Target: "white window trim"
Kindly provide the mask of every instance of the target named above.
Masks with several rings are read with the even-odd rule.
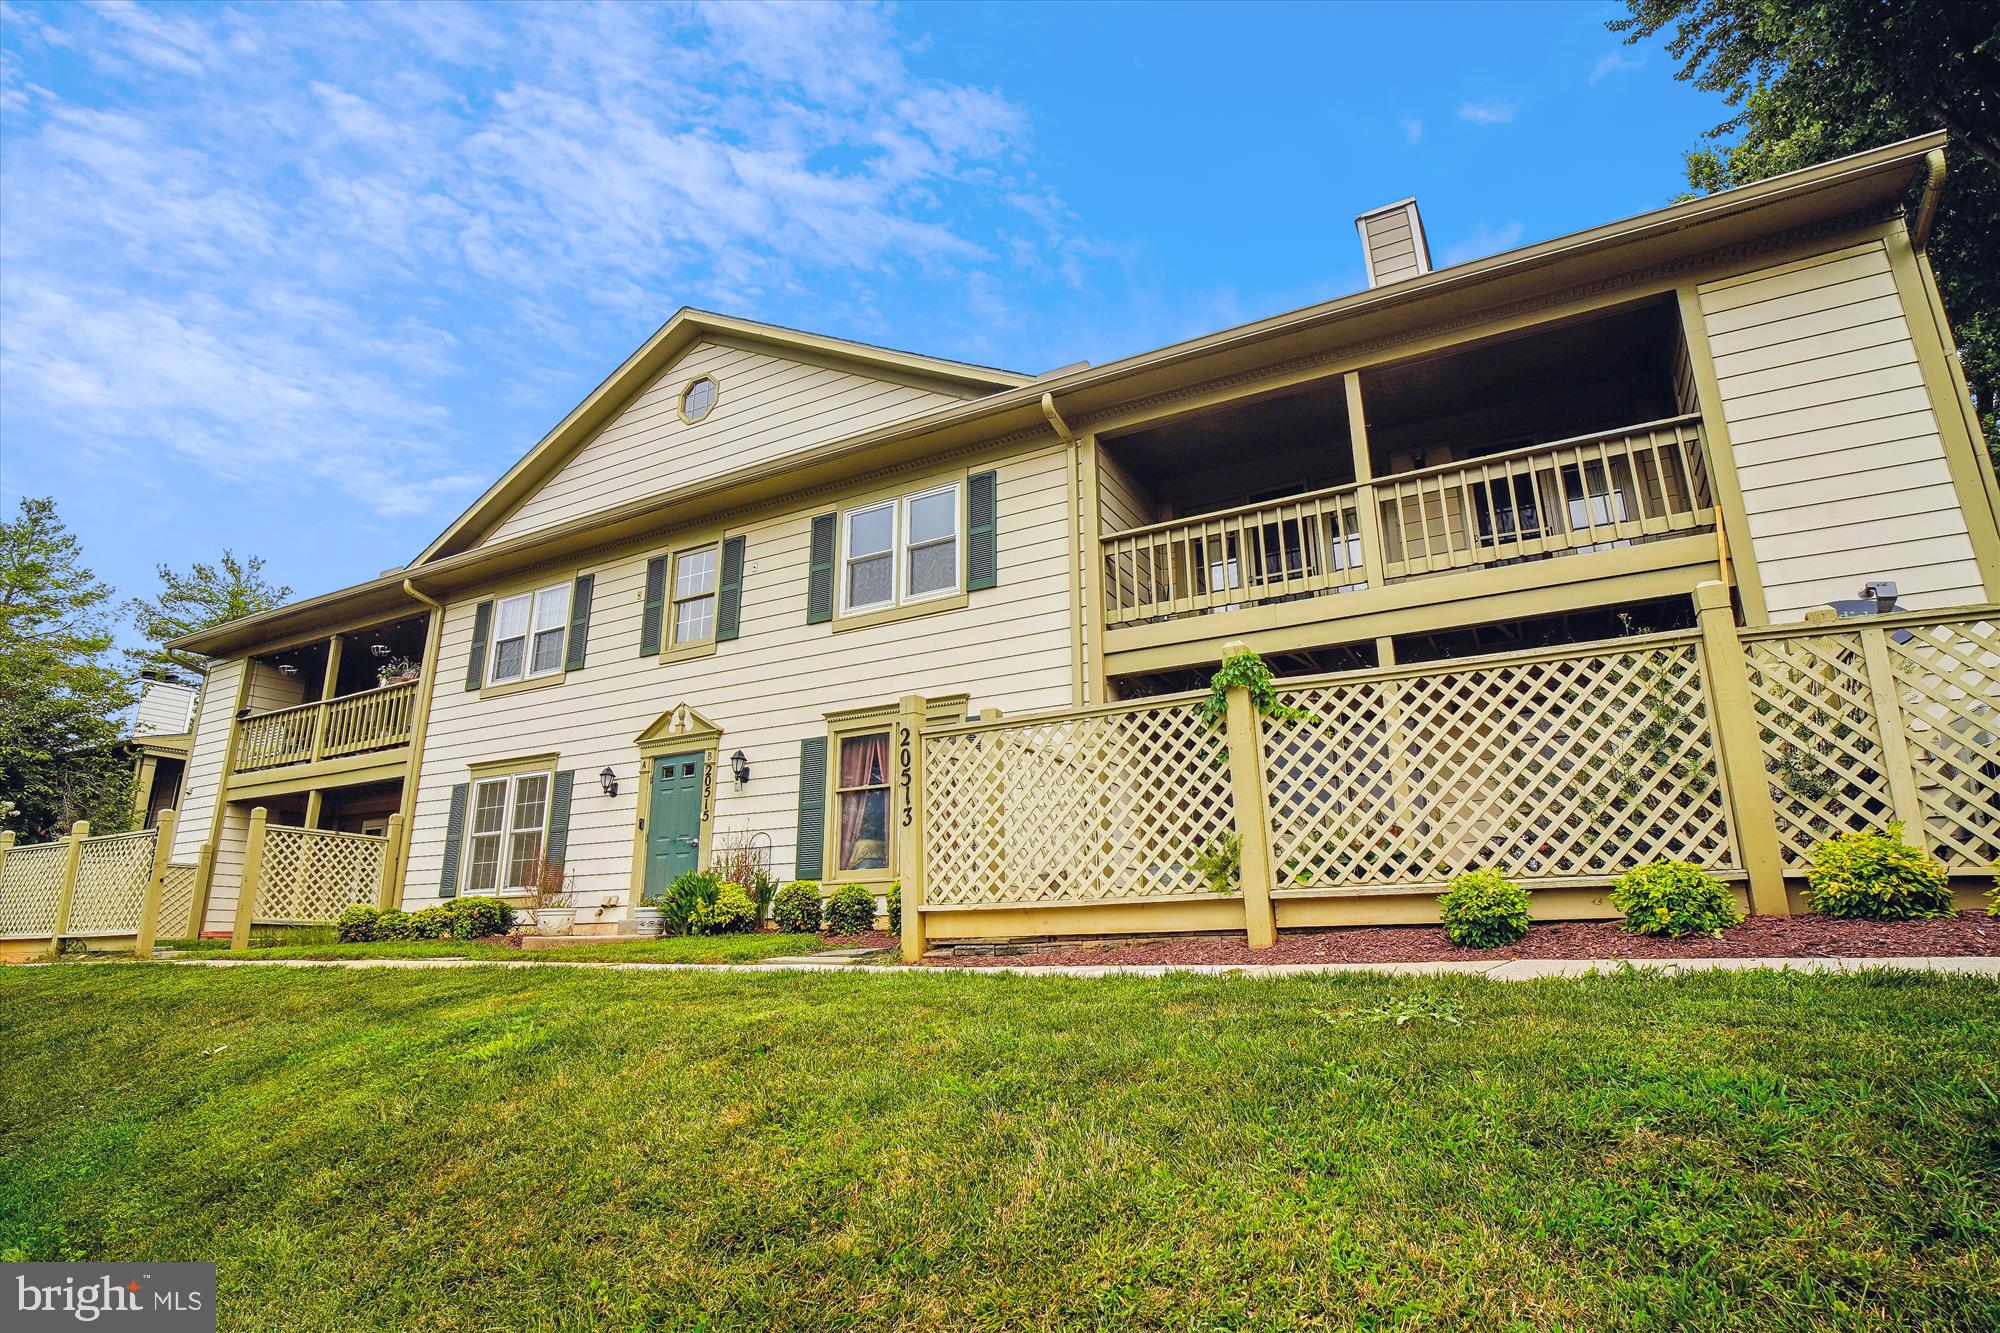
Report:
[[[539,828],[542,857],[546,857],[555,790],[554,770],[535,768],[512,773],[493,774],[472,779],[462,836],[461,865],[458,889],[464,896],[476,893],[498,895],[526,892],[530,886],[503,884],[510,860],[510,848],[515,834],[526,831],[513,826],[518,784],[524,778],[543,778],[544,782],[541,822]],[[498,783],[504,787],[501,828],[494,834],[475,834],[473,830],[481,787]],[[489,889],[475,890],[470,886],[474,865],[474,843],[476,838],[498,838],[495,885]]]
[[[491,684],[508,684],[562,673],[567,656],[567,635],[575,608],[566,603],[561,623],[562,640],[553,666],[537,670],[533,669],[535,626],[543,598],[551,594],[562,594],[567,598],[573,596],[572,583],[560,583],[496,599],[494,606],[493,639],[488,649],[486,683]],[[529,602],[524,639],[521,673],[503,678],[499,673],[499,655],[503,640],[499,632],[502,606],[525,597]]]
[[[721,542],[714,541],[674,551],[667,573],[666,639],[668,648],[694,647],[714,643],[719,620],[720,602]],[[711,569],[711,586],[708,591],[683,598],[677,596],[682,563],[686,558],[713,551],[714,559]],[[682,604],[707,597],[712,603],[707,633],[699,638],[681,638],[679,634],[679,610]]]
[[[839,557],[836,563],[840,615],[861,615],[958,596],[965,586],[966,526],[961,484],[956,480],[897,497],[875,499],[839,511],[837,526]],[[909,513],[914,502],[942,494],[952,495],[954,563],[951,585],[922,593],[908,591]],[[851,553],[849,549],[850,520],[854,515],[881,508],[890,508],[892,529],[888,554],[891,559],[891,595],[887,600],[858,605],[849,602]],[[879,552],[864,558],[879,558]]]

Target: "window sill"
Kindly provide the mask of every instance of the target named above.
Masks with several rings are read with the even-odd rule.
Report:
[[[716,651],[716,640],[710,639],[705,641],[683,645],[676,645],[663,648],[659,655],[659,659],[662,663],[692,660],[712,656]]]
[[[821,879],[823,900],[831,896],[829,889],[836,890],[842,885],[851,883],[869,887],[881,887],[896,882],[897,876],[893,869],[875,869],[871,870],[843,871]]]
[[[963,591],[953,594],[901,605],[863,612],[838,616],[832,623],[832,630],[836,633],[865,628],[935,613],[964,609],[969,605],[969,595]]]
[[[567,671],[563,670],[538,676],[497,684],[483,685],[480,691],[481,698],[495,697],[558,685],[566,679]]]

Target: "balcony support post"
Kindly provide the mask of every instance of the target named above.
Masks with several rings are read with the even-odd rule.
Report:
[[[1769,611],[1752,545],[1746,505],[1737,474],[1734,455],[1698,293],[1691,284],[1677,289],[1680,320],[1701,421],[1699,448],[1703,451],[1716,517],[1719,563],[1723,578],[1734,585],[1747,627],[1770,623]]]
[[[1347,409],[1349,437],[1356,480],[1359,484],[1356,494],[1357,527],[1362,553],[1362,565],[1366,583],[1373,588],[1386,584],[1386,561],[1380,525],[1380,513],[1373,482],[1372,461],[1359,373],[1351,370],[1343,376]]]
[[[1095,433],[1079,437],[1079,461],[1083,523],[1082,574],[1083,618],[1087,667],[1083,690],[1085,703],[1109,703],[1110,694],[1104,672],[1103,638],[1106,626],[1105,571],[1099,443]]]

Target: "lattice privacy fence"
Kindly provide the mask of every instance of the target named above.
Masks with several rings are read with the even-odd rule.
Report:
[[[1524,879],[1606,877],[1655,858],[1688,860],[1715,870],[1734,870],[1737,862],[1695,643],[1689,638],[1644,648],[1345,682],[1333,680],[1281,690],[1281,700],[1305,718],[1265,723],[1264,749],[1274,871],[1278,888],[1441,884],[1467,868],[1493,865]]]
[[[925,750],[925,900],[928,904],[1029,906],[1110,899],[1150,900],[1207,893],[1207,885],[1194,860],[1235,828],[1234,802],[1223,741],[1185,700],[1174,704],[1091,711],[1048,720],[993,724],[927,734]]]
[[[253,920],[260,924],[310,924],[334,921],[349,906],[376,901],[388,845],[387,838],[274,825],[268,827],[261,863],[256,872]]]
[[[1763,755],[1787,865],[1803,866],[1816,842],[1840,831],[1902,821],[1907,836],[1959,873],[1977,873],[2000,859],[2000,620],[1977,616],[1965,620],[1752,634],[1744,645]]]
[[[83,841],[76,888],[65,935],[82,937],[132,934],[137,931],[155,853],[156,831],[149,829],[140,832],[87,838]]]
[[[53,930],[66,870],[68,850],[65,841],[12,847],[0,862],[0,938],[47,938]]]
[[[200,934],[201,923],[193,919],[199,872],[199,863],[170,863],[165,867],[161,902],[158,916],[157,933],[163,939],[192,939]]]

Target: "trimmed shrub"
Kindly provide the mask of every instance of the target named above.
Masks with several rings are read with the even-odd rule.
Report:
[[[714,904],[724,882],[721,876],[713,871],[686,870],[677,875],[658,900],[665,932],[675,935],[691,934],[695,917]]]
[[[1640,935],[1681,937],[1692,933],[1720,937],[1725,928],[1739,923],[1743,917],[1729,888],[1692,864],[1679,861],[1663,861],[1633,868],[1613,882],[1611,901],[1624,915],[1624,929]]]
[[[375,939],[381,941],[406,940],[411,938],[411,915],[399,909],[385,909],[380,912],[375,925]]]
[[[453,921],[452,938],[459,940],[470,940],[505,934],[511,927],[514,913],[510,906],[496,898],[480,896],[456,898],[451,905]]]
[[[1946,868],[1920,849],[1902,841],[1902,824],[1891,822],[1883,832],[1847,832],[1823,841],[1814,849],[1806,874],[1806,898],[1814,911],[1831,917],[1894,920],[1948,916],[1955,914]]]
[[[825,928],[827,933],[834,935],[850,935],[863,934],[873,929],[876,913],[874,894],[867,888],[858,884],[844,884],[827,901],[825,912]]]
[[[421,909],[409,916],[409,938],[415,940],[439,940],[451,938],[454,921],[453,908],[449,903],[440,903]]]
[[[756,905],[740,885],[724,882],[713,900],[695,907],[689,922],[689,933],[697,935],[713,935],[749,931],[757,921]]]
[[[1468,871],[1454,878],[1437,903],[1447,935],[1455,945],[1476,948],[1490,948],[1516,941],[1526,934],[1530,924],[1530,901],[1528,892],[1495,868]]]
[[[793,881],[783,886],[776,894],[771,913],[772,921],[783,931],[789,933],[815,933],[821,925],[822,909],[819,884],[814,881]]]
[[[365,943],[387,938],[379,933],[379,923],[382,913],[380,909],[371,905],[358,905],[347,908],[336,921],[337,938],[342,943]]]
[[[902,898],[900,881],[891,882],[886,894],[886,906],[887,928],[893,932],[900,932],[902,928]]]

